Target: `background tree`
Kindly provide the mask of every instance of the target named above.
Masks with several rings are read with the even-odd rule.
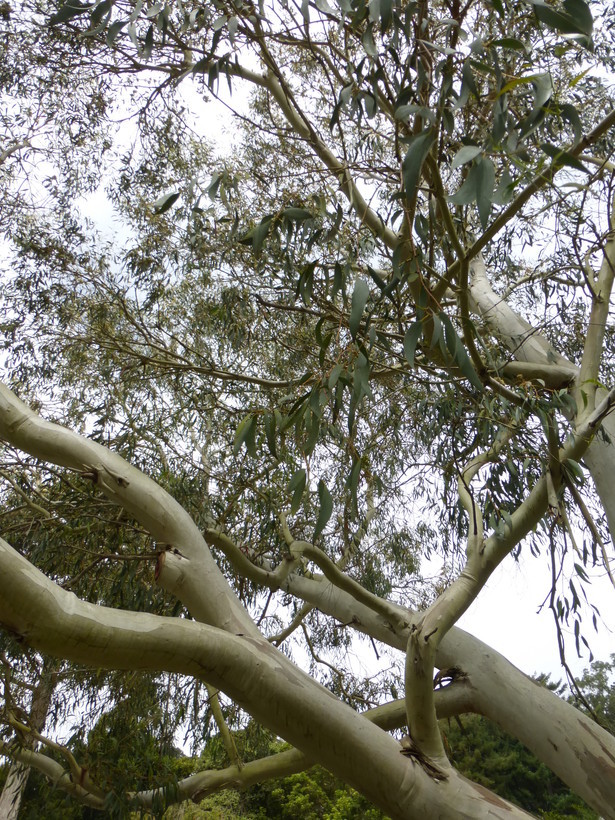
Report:
[[[538,553],[552,568],[551,611],[582,643],[582,591],[590,566],[600,563],[610,574],[609,524],[613,526],[612,334],[608,324],[614,264],[610,93],[603,74],[612,64],[612,10],[577,0],[558,5],[481,2],[356,3],[135,5],[103,3],[3,7],[3,46],[11,63],[23,62],[27,70],[3,73],[5,144],[1,169],[13,204],[2,222],[10,242],[3,294],[6,382],[0,389],[0,423],[8,541],[2,541],[0,618],[12,647],[8,665],[19,669],[21,645],[87,667],[140,671],[158,699],[161,680],[181,682],[164,696],[174,723],[190,722],[195,750],[214,724],[224,743],[229,765],[169,782],[160,770],[123,783],[115,747],[99,744],[100,761],[87,764],[67,748],[59,756],[13,740],[10,719],[4,750],[96,809],[146,807],[290,774],[318,761],[392,817],[454,812],[470,817],[524,814],[459,776],[448,756],[436,718],[471,711],[485,715],[521,741],[603,816],[614,806],[613,736],[454,626],[502,560]],[[206,97],[242,83],[254,89],[250,108],[237,107],[243,144],[224,158],[201,139],[184,90],[189,82]],[[296,747],[255,761],[242,761],[227,725],[247,714]],[[93,191],[104,168],[118,224],[113,244],[80,217],[78,198]],[[452,572],[432,589],[420,584],[418,555],[445,553]],[[359,634],[384,670],[376,677],[353,672],[347,660]],[[51,147],[36,168],[26,165],[41,127]],[[308,655],[311,677],[292,663],[299,650]],[[13,114],[18,100],[35,101],[22,119]],[[101,703],[109,680],[89,681]],[[113,127],[135,114],[130,137]],[[57,112],[50,105],[56,88],[67,89]],[[151,742],[169,743],[169,723]],[[409,729],[400,745],[390,731]]]

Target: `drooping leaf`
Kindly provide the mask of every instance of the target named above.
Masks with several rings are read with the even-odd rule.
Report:
[[[356,509],[358,502],[357,494],[358,490],[358,485],[361,469],[361,459],[356,457],[347,480],[346,485],[350,492],[353,508]]]
[[[554,160],[555,167],[568,166],[589,174],[592,173],[578,159],[567,151],[556,147],[548,143],[542,143],[540,146],[541,150]]]
[[[414,367],[415,351],[420,337],[422,333],[422,321],[415,321],[407,330],[404,337],[404,354],[411,367]]]
[[[257,417],[251,413],[243,419],[238,426],[236,432],[233,445],[233,451],[236,456],[244,442],[247,450],[251,456],[256,457],[256,451],[255,436],[257,424]]]
[[[370,395],[371,391],[369,386],[370,368],[369,361],[363,352],[360,352],[355,362],[353,380],[353,390],[356,401],[359,402],[366,395]]]
[[[455,155],[451,164],[451,169],[454,169],[467,163],[476,158],[483,150],[480,146],[473,146],[467,145],[458,150]]]
[[[484,388],[482,383],[469,357],[462,340],[459,337],[454,359],[454,363],[458,366],[461,372],[475,388],[482,391]]]
[[[432,130],[430,129],[415,137],[411,142],[403,161],[402,170],[404,188],[406,199],[410,202],[414,201],[420,180],[422,167],[435,141],[435,136]]]
[[[358,279],[354,288],[351,301],[351,309],[349,321],[349,327],[352,337],[355,338],[358,331],[363,314],[369,295],[369,287],[364,279]]]
[[[267,444],[271,454],[277,459],[276,432],[276,418],[275,413],[266,413],[264,416],[264,427]]]
[[[68,0],[68,2],[64,3],[55,14],[50,17],[48,22],[49,26],[54,26],[65,22],[77,16],[84,14],[94,7],[94,4],[82,3],[78,0]]]
[[[474,163],[470,169],[467,176],[459,190],[448,198],[453,204],[464,205],[468,204],[476,200],[477,196],[477,190],[479,174],[477,170],[477,163]]]
[[[573,130],[574,136],[574,141],[577,142],[581,139],[583,131],[582,125],[578,111],[572,104],[564,104],[561,108],[561,115],[563,119],[569,123]]]
[[[593,18],[588,5],[584,0],[564,0],[564,11],[560,11],[547,4],[542,0],[530,0],[534,8],[535,13],[539,21],[553,29],[567,35],[577,35],[578,42],[586,47],[591,47],[591,36],[593,29]]]
[[[180,193],[176,191],[172,191],[160,197],[153,205],[154,213],[158,214],[162,214],[169,210],[178,199],[180,195]]]
[[[290,513],[294,515],[298,511],[305,488],[307,479],[306,472],[304,469],[298,469],[293,475],[289,481],[287,488],[287,491],[293,493],[291,504]]]
[[[324,529],[331,516],[333,508],[333,499],[324,481],[320,479],[318,485],[319,511],[313,537],[314,542]]]
[[[495,181],[495,168],[493,162],[487,157],[482,157],[476,164],[477,171],[476,196],[479,215],[482,227],[485,229],[488,223],[493,201],[493,197]]]
[[[313,218],[312,213],[308,210],[303,208],[295,207],[287,207],[282,213],[282,217],[295,222],[301,222]]]
[[[262,250],[263,244],[270,230],[273,219],[273,215],[268,215],[263,217],[259,224],[254,229],[252,236],[252,245],[255,255],[258,256]]]

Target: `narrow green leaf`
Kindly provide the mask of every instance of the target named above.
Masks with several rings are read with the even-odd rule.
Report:
[[[223,176],[221,173],[217,172],[213,174],[206,192],[211,200],[214,201],[216,198]]]
[[[358,504],[357,496],[359,477],[360,479],[361,465],[361,459],[357,458],[354,462],[347,480],[346,485],[350,492],[352,504],[356,511]]]
[[[593,17],[588,4],[582,0],[564,0],[563,4],[566,11],[570,16],[583,34],[590,36],[593,30]]]
[[[363,35],[362,40],[364,49],[368,56],[372,58],[376,58],[378,53],[373,34],[373,26],[369,25],[366,29]]]
[[[318,485],[319,511],[313,537],[314,542],[324,529],[331,516],[333,508],[333,499],[324,481],[320,479]]]
[[[351,309],[349,321],[349,327],[352,337],[355,338],[358,331],[363,314],[369,295],[369,287],[364,279],[358,279],[354,288],[351,301]]]
[[[438,315],[444,329],[444,335],[447,349],[450,354],[453,361],[455,360],[457,354],[457,350],[461,342],[455,330],[449,317],[445,313],[441,311]]]
[[[94,4],[85,4],[78,1],[80,0],[67,0],[69,1],[63,4],[55,14],[50,17],[48,22],[49,26],[54,26],[66,22],[71,19],[88,11],[94,7]]]
[[[307,437],[303,449],[304,454],[307,456],[311,455],[317,442],[319,436],[321,423],[320,422],[320,412],[316,413],[310,408],[310,412],[306,417],[306,427]]]
[[[402,174],[406,199],[411,203],[415,198],[419,184],[423,164],[435,140],[434,133],[430,129],[415,137],[410,144],[402,164]]]
[[[293,493],[291,504],[290,513],[295,514],[299,508],[306,484],[306,473],[304,469],[300,469],[295,472],[288,483],[287,491]]]
[[[159,214],[164,213],[170,209],[180,196],[179,192],[175,191],[162,195],[153,205],[154,213]]]
[[[264,416],[264,426],[266,439],[268,447],[272,455],[277,459],[278,457],[276,443],[276,418],[275,413],[266,413]]]
[[[581,139],[583,131],[580,117],[576,108],[571,104],[565,104],[561,106],[561,115],[563,119],[569,123],[573,130],[574,136],[574,141],[577,142]]]
[[[383,278],[370,266],[368,264],[367,269],[369,274],[374,282],[383,293],[386,291],[387,285]]]
[[[432,349],[441,341],[442,337],[442,323],[437,315],[433,315],[432,318],[433,326],[433,330],[431,339],[430,344],[430,349]]]
[[[336,385],[344,367],[341,363],[337,363],[333,368],[329,376],[328,383],[328,387],[331,392]]]
[[[303,208],[295,207],[287,207],[282,213],[282,217],[290,220],[296,222],[301,222],[313,218],[312,213],[308,210]]]
[[[460,341],[455,358],[455,362],[462,373],[475,388],[482,391],[484,388],[469,357],[461,340]]]
[[[564,0],[565,12],[560,12],[548,5],[542,0],[530,0],[539,21],[551,28],[564,34],[577,35],[583,35],[583,44],[587,45],[593,29],[593,17],[587,4],[582,0]]]
[[[388,31],[393,19],[394,0],[380,0],[380,23],[382,32]]]
[[[554,160],[554,162],[557,167],[568,166],[589,174],[591,173],[577,158],[566,151],[548,143],[542,143],[540,146],[541,150]]]
[[[108,45],[113,45],[118,36],[121,31],[128,23],[128,21],[114,21],[109,27],[107,34],[106,41]]]
[[[448,197],[449,201],[454,204],[465,205],[476,200],[478,183],[479,179],[478,165],[476,162],[470,169],[467,176],[460,189],[454,194]]]
[[[585,478],[583,470],[581,466],[578,462],[574,460],[569,458],[564,463],[565,468],[569,470],[570,472],[579,483],[583,483]]]
[[[523,52],[524,54],[529,55],[531,50],[528,46],[520,40],[510,37],[501,38],[490,41],[489,45],[494,46],[499,46],[503,48],[510,49]]]
[[[260,253],[265,240],[269,232],[273,219],[273,215],[269,215],[264,217],[254,229],[252,236],[252,246],[255,254],[257,257]]]
[[[461,148],[456,153],[451,164],[451,169],[454,169],[467,163],[474,159],[482,152],[482,148],[479,146],[472,146],[468,145]]]
[[[154,24],[152,23],[149,27],[146,34],[144,44],[142,51],[142,58],[147,61],[150,57],[153,49],[154,41]]]
[[[488,157],[482,157],[477,163],[477,206],[482,227],[485,229],[488,223],[493,201],[493,197],[495,181],[495,168],[493,163]]]
[[[353,392],[357,402],[360,402],[364,395],[371,395],[369,383],[370,371],[369,361],[362,351],[360,352],[355,362],[353,377]]]
[[[234,454],[237,455],[242,445],[246,442],[246,448],[251,455],[256,455],[255,448],[255,436],[257,419],[255,415],[248,415],[238,425],[234,439],[233,450]]]
[[[415,321],[407,330],[404,337],[404,354],[411,367],[414,367],[415,351],[420,337],[422,333],[422,321]]]
[[[103,2],[99,3],[91,14],[90,23],[91,28],[96,28],[103,20],[103,18],[107,17],[106,23],[108,20],[107,14],[108,15],[112,8],[112,4],[111,0],[103,0]]]

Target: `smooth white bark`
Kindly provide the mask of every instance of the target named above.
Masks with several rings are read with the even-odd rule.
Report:
[[[507,346],[515,360],[544,367],[547,381],[553,366],[559,368],[563,373],[568,372],[572,381],[579,379],[580,369],[557,352],[546,338],[515,312],[508,303],[496,294],[491,287],[482,257],[471,261],[471,294],[474,309],[487,323],[499,339]],[[603,420],[601,427],[584,456],[585,462],[590,472],[606,515],[612,540],[615,532],[615,449],[615,414],[611,414]],[[598,403],[607,395],[605,390],[597,389],[595,399]]]
[[[0,434],[16,446],[57,463],[111,475],[100,480],[101,489],[141,518],[140,504],[146,504],[146,518],[154,528],[171,528],[184,550],[169,550],[158,579],[185,601],[195,617],[239,626],[237,634],[189,621],[111,610],[86,604],[56,586],[4,543],[0,547],[0,622],[35,647],[54,655],[100,667],[161,669],[195,675],[222,689],[261,723],[356,787],[393,817],[405,817],[410,810],[431,815],[452,805],[459,806],[459,817],[482,817],[487,797],[452,771],[447,781],[435,782],[419,765],[402,757],[396,741],[345,706],[276,651],[254,628],[243,629],[247,612],[231,621],[217,616],[211,600],[210,556],[192,522],[185,525],[184,512],[168,502],[162,489],[101,447],[39,419],[4,387],[0,392]],[[501,724],[515,735],[526,734],[530,740],[541,710],[559,709],[560,716],[550,731],[550,744],[535,744],[541,759],[569,783],[576,782],[561,748],[565,745],[585,760],[594,760],[606,750],[615,758],[615,741],[549,692],[545,701],[527,697],[521,673],[506,665],[510,710],[502,710]],[[394,604],[375,608],[351,595],[353,588],[339,589],[326,580],[275,572],[263,573],[273,583],[301,597],[341,621],[405,651],[410,628],[417,616]],[[436,665],[441,668],[455,666],[464,673],[475,698],[475,710],[487,714],[494,687],[502,686],[496,673],[491,678],[480,662],[482,645],[453,628],[437,648]],[[540,481],[513,519],[512,540],[521,538],[546,509],[547,495]],[[600,809],[610,801],[610,787],[601,776],[572,786],[592,805]],[[508,547],[496,539],[484,550],[497,564]],[[151,498],[159,498],[164,521],[156,516]],[[588,434],[583,430],[575,445],[582,450]],[[223,588],[215,576],[214,585],[221,597]],[[222,599],[223,612],[228,613],[229,605]]]
[[[192,621],[110,609],[86,603],[54,584],[0,538],[0,623],[28,644],[44,652],[81,663],[112,668],[164,670],[197,676],[215,685],[267,727],[289,741],[311,759],[317,760],[395,818],[448,816],[453,805],[459,818],[523,817],[528,815],[452,771],[446,781],[433,780],[417,763],[401,754],[399,744],[387,733],[367,721],[302,672],[264,639],[231,635],[219,629]]]
[[[202,566],[206,589],[201,601],[201,616],[204,621],[236,633],[259,634],[250,617],[232,590],[215,562],[201,533],[188,513],[156,483],[116,454],[96,443],[56,424],[43,420],[4,385],[0,383],[0,438],[40,459],[74,470],[93,482],[107,496],[134,516],[150,533],[154,541],[176,551],[195,566]]]

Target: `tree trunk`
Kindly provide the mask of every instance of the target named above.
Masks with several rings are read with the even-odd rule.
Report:
[[[44,727],[55,685],[57,664],[49,659],[45,659],[38,684],[33,692],[29,720],[30,727],[35,731],[41,733]],[[16,820],[19,814],[19,810],[30,772],[30,767],[19,762],[14,762],[10,766],[8,776],[0,797],[0,819],[5,820]],[[36,744],[27,736],[22,745],[27,748],[34,748]]]

